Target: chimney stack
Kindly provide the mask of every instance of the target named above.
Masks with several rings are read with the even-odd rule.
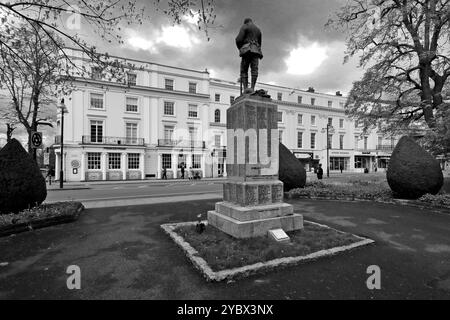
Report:
[[[308,92],[314,93],[315,91],[316,90],[312,87],[309,87],[307,91]]]

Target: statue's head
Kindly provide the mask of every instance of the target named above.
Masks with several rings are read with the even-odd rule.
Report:
[[[244,20],[244,24],[252,23],[252,19],[251,18],[247,18]]]

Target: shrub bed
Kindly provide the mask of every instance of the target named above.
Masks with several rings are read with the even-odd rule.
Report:
[[[389,200],[393,199],[391,190],[384,184],[376,183],[378,184],[372,184],[367,182],[346,184],[326,184],[322,182],[313,182],[308,184],[303,188],[294,189],[287,193],[287,197],[290,199],[309,197],[314,198],[349,199],[382,200]]]
[[[84,206],[79,202],[61,202],[57,203],[40,205],[31,209],[27,209],[15,214],[13,213],[0,215],[0,236],[4,236],[12,234],[45,227],[57,224],[71,222],[77,220],[80,214],[84,210]]]
[[[349,183],[345,183],[335,184],[337,183],[310,182],[306,184],[305,188],[297,188],[285,193],[286,198],[291,199],[300,199],[304,198],[319,199],[352,200],[366,200],[386,202],[393,202],[398,203],[398,201],[394,196],[387,183],[376,181],[360,181],[356,180]],[[450,194],[446,193],[442,192],[436,195],[427,194],[416,200],[409,200],[404,203],[419,206],[425,205],[439,208],[450,209]]]
[[[435,195],[427,194],[418,199],[418,201],[425,203],[428,203],[434,206],[439,206],[443,207],[450,208],[450,194],[446,193],[444,194],[439,194]]]

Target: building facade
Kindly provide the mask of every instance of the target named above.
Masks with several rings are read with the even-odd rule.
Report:
[[[188,170],[204,177],[215,177],[226,176],[226,110],[240,94],[239,83],[210,78],[209,72],[184,69],[143,61],[121,59],[132,66],[127,72],[125,81],[107,81],[92,68],[90,78],[76,78],[75,87],[70,96],[64,97],[67,111],[64,115],[64,139],[63,172],[67,181],[128,180],[152,178],[161,178],[164,170],[168,178],[181,177],[181,167],[186,168],[186,178]],[[313,88],[305,91],[291,88],[259,83],[257,88],[267,90],[278,107],[279,138],[311,172],[320,162],[325,169],[329,162],[331,171],[362,171],[366,168],[370,171],[386,168],[396,140],[380,136],[373,132],[365,136],[352,119],[347,118],[344,111],[345,99],[339,92],[335,95],[316,93]],[[59,179],[60,136],[56,136],[55,149],[57,158],[55,172]],[[78,58],[79,63],[89,68],[89,61],[78,52],[71,53]],[[60,132],[61,115],[58,115],[57,127]],[[329,136],[327,149],[327,124]]]

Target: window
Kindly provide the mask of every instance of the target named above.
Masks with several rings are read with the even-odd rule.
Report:
[[[344,102],[339,102],[340,109],[341,107],[343,109],[345,105]]]
[[[358,121],[355,121],[354,123],[354,127],[357,128],[358,128],[359,124]]]
[[[282,143],[283,143],[283,132],[284,134],[283,130],[279,130],[279,142]]]
[[[367,150],[368,144],[367,146],[368,140],[368,138],[366,137],[364,137],[364,150]]]
[[[303,115],[302,114],[298,114],[297,118],[298,117],[297,121],[298,119],[298,125],[303,125]]]
[[[279,122],[283,122],[283,112],[279,111],[277,113],[277,121]]]
[[[170,154],[162,154],[162,168],[165,169],[171,169],[172,167],[172,155]]]
[[[221,145],[221,135],[215,135],[214,137],[215,145],[216,147],[220,147]]]
[[[112,170],[121,168],[121,154],[119,153],[108,153],[108,169]]]
[[[311,133],[311,138],[310,136],[311,140],[310,143],[311,149],[315,149],[316,147],[316,133]]]
[[[201,161],[202,155],[194,154],[192,156],[192,168],[195,169],[200,169],[201,167]]]
[[[395,138],[391,138],[391,147],[394,148],[395,146]]]
[[[332,149],[332,141],[333,135],[329,134],[328,137],[327,141],[328,145],[328,148],[331,149]]]
[[[127,73],[127,84],[130,86],[136,86],[137,82],[137,75],[134,73]]]
[[[174,115],[174,102],[170,102],[166,101],[164,103],[164,115]]]
[[[312,115],[311,118],[311,125],[314,126],[316,125],[316,116]]]
[[[128,156],[128,169],[139,169],[140,167],[140,154],[138,153],[129,153]]]
[[[328,107],[332,108],[331,107],[333,106],[333,102],[332,101],[328,101]]]
[[[369,168],[370,166],[370,157],[359,156],[355,156],[355,168],[359,169],[364,168]]]
[[[214,122],[216,123],[220,123],[221,119],[220,110],[218,109],[216,109],[214,115]]]
[[[358,149],[359,136],[356,136],[354,137],[355,141],[354,139],[355,143],[355,149]]]
[[[230,104],[233,104],[235,100],[235,97],[234,96],[230,96]]]
[[[101,153],[99,152],[88,152],[87,155],[88,162],[87,166],[89,170],[100,170],[101,168]]]
[[[340,135],[339,138],[339,145],[341,150],[344,149],[344,135]]]
[[[382,144],[382,142],[383,138],[380,136],[378,136],[378,148],[381,148]]]
[[[196,88],[197,90],[197,83],[193,82],[189,82],[189,93],[191,93],[195,94],[197,92]]]
[[[195,142],[198,135],[198,129],[193,127],[190,127],[189,130],[189,139],[191,143],[191,146],[195,146]]]
[[[315,105],[316,99],[315,98],[311,98],[311,105]]]
[[[332,118],[328,118],[328,125],[331,126],[333,125],[333,119]]]
[[[168,90],[174,90],[174,80],[170,79],[165,79],[165,89]]]
[[[136,98],[130,97],[126,97],[126,112],[133,112],[137,113],[138,111],[138,99]]]
[[[303,148],[303,132],[299,132],[301,131],[297,132],[297,147],[299,148]]]
[[[174,126],[165,126],[164,129],[164,139],[167,141],[165,142],[172,141],[173,141]]]
[[[95,80],[101,80],[102,78],[102,69],[99,67],[92,67],[91,70],[91,78]]]
[[[344,119],[339,119],[339,126],[341,129],[344,128]]]
[[[103,121],[91,120],[90,123],[90,142],[97,143],[102,143],[103,139]]]
[[[137,142],[137,127],[138,127],[137,123],[126,123],[126,140],[127,144],[136,144]]]
[[[193,105],[189,104],[188,109],[188,117],[193,118],[198,118],[198,107],[197,105]]]
[[[349,162],[350,158],[338,157],[330,157],[330,170],[341,170],[341,168],[345,171],[349,170]]]
[[[216,93],[215,96],[215,102],[220,102],[220,94]]]
[[[90,96],[90,107],[96,109],[103,109],[104,107],[104,98],[103,94],[93,93],[91,93]]]
[[[298,103],[301,104],[302,102],[302,96],[298,96]]]
[[[278,101],[282,101],[282,93],[278,92],[277,95],[277,99]]]

